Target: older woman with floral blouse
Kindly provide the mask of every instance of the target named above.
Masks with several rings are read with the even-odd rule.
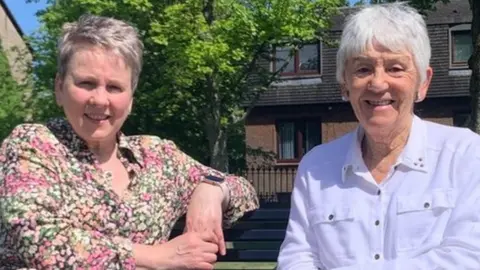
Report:
[[[52,120],[45,124],[24,124],[15,128],[9,137],[4,140],[0,152],[0,269],[30,268],[43,269],[212,269],[218,254],[226,254],[222,231],[222,213],[226,224],[231,224],[245,213],[258,208],[258,200],[253,188],[245,179],[225,175],[201,164],[180,151],[172,142],[153,136],[125,136],[119,130],[130,112],[141,68],[143,46],[134,28],[124,22],[110,18],[84,15],[78,22],[65,25],[58,47],[58,72],[55,83],[56,103],[63,108],[66,118]],[[186,212],[186,226],[185,234],[168,241],[174,223]]]

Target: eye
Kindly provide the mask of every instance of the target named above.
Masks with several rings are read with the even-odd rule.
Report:
[[[95,84],[93,81],[80,81],[77,85],[82,88],[90,90],[95,88],[96,85]]]
[[[360,66],[362,67],[357,67],[355,70],[355,74],[358,76],[365,76],[371,73],[372,69],[366,66]]]
[[[363,67],[359,68],[355,71],[358,73],[366,73],[370,71],[370,69],[366,67]]]
[[[114,92],[120,93],[118,92],[123,92],[123,88],[120,87],[116,85],[108,85],[108,91],[111,92],[116,93]]]
[[[395,73],[401,72],[405,70],[400,66],[396,66],[398,65],[394,66],[393,66],[388,69],[388,72]]]

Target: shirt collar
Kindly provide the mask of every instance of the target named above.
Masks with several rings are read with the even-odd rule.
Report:
[[[358,170],[362,166],[363,160],[360,142],[362,141],[364,134],[364,130],[361,126],[357,126],[353,133],[351,133],[350,145],[348,148],[347,153],[344,164],[342,168],[342,181],[345,182],[346,177],[349,170]]]
[[[402,164],[410,168],[410,169],[424,172],[428,172],[427,153],[427,133],[426,126],[425,122],[415,115],[414,115],[410,134],[406,145],[402,153],[399,158],[399,164]]]
[[[77,135],[73,128],[67,120],[63,118],[56,118],[48,121],[47,126],[57,138],[59,142],[66,146],[73,155],[80,157],[91,157],[92,153],[88,148],[87,144],[81,137]],[[131,144],[129,138],[120,131],[117,135],[117,140],[118,146],[123,155],[125,153],[127,154],[126,158],[131,162],[136,162],[143,165],[143,157],[139,149],[133,144]]]
[[[404,165],[413,170],[428,172],[427,160],[426,127],[424,121],[415,115],[414,115],[409,137],[404,149],[400,155],[396,164],[396,165],[400,164]],[[344,183],[349,170],[359,170],[362,168],[366,169],[363,160],[361,146],[361,142],[364,136],[364,129],[359,125],[351,134],[351,140],[342,170],[342,180]]]

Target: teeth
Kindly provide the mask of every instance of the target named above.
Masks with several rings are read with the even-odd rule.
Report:
[[[379,106],[388,105],[392,103],[392,101],[390,100],[381,100],[377,101],[369,100],[371,101],[367,101],[372,105],[376,105]]]
[[[87,114],[88,117],[95,120],[104,120],[108,118],[108,115],[95,115]]]

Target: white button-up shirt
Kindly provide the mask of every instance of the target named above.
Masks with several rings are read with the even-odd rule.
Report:
[[[361,128],[332,142],[318,146],[309,152],[302,160],[299,166],[292,195],[291,210],[285,239],[281,247],[277,270],[341,269],[383,269],[387,270],[438,269],[480,269],[480,137],[467,129],[446,126],[424,121],[414,115],[411,132],[407,143],[396,164],[392,168],[387,178],[380,184],[376,183],[363,161],[360,144],[363,133]]]

